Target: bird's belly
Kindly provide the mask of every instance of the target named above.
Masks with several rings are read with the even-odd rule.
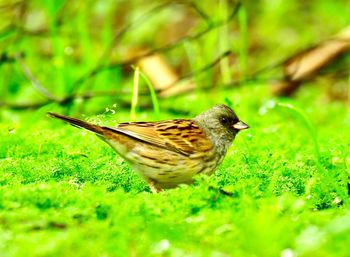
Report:
[[[214,170],[219,163],[219,158],[211,151],[205,153],[205,157],[200,153],[196,153],[189,156],[148,144],[139,142],[138,144],[133,145],[133,147],[129,148],[119,144],[114,144],[114,142],[109,142],[118,153],[131,164],[132,168],[142,177],[147,180],[151,179],[158,184],[162,188],[171,188],[176,186],[179,184],[187,184],[192,182],[194,176],[201,173],[208,175],[212,174]]]
[[[193,162],[191,166],[187,166],[185,163],[174,166],[167,165],[167,166],[161,168],[151,167],[147,165],[143,164],[134,164],[133,167],[134,170],[147,180],[147,179],[151,179],[162,188],[171,188],[175,187],[180,184],[188,184],[192,182],[194,176],[201,173],[206,174],[211,174],[217,165],[211,164],[210,165],[199,163],[194,163]]]

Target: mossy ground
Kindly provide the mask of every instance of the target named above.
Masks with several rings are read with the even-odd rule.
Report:
[[[241,102],[235,109],[252,128],[239,134],[223,163],[214,175],[208,178],[199,177],[193,185],[183,186],[156,194],[151,193],[147,186],[109,146],[93,135],[45,116],[45,111],[40,110],[33,114],[19,114],[25,123],[9,122],[1,123],[1,157],[0,161],[1,187],[0,203],[1,237],[1,251],[3,256],[308,256],[346,256],[349,252],[350,210],[348,196],[349,149],[350,135],[349,112],[344,104],[330,102],[326,104],[318,98],[304,102],[302,91],[297,102],[316,129],[320,155],[317,161],[310,133],[296,114],[282,108],[266,108],[272,104],[255,105],[257,100],[249,96],[247,88],[235,93],[241,96]],[[118,120],[129,119],[124,112],[113,114]],[[102,115],[106,123],[114,118]],[[161,113],[168,118],[172,118],[172,114]],[[264,90],[260,85],[253,90]],[[193,113],[202,111],[196,108]]]

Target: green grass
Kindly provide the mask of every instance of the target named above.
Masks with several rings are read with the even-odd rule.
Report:
[[[190,24],[186,35],[192,35],[227,18],[235,8],[230,1],[194,1],[202,14],[202,19],[187,5],[173,5],[164,9],[157,9],[158,1],[120,1],[117,6],[113,1],[91,1],[88,6],[79,2],[30,0],[27,7],[34,20],[20,20],[3,6],[9,2],[0,3],[0,12],[7,17],[0,19],[0,57],[4,52],[10,57],[19,52],[25,53],[23,59],[37,81],[57,98],[73,93],[108,91],[115,90],[115,94],[86,100],[78,98],[64,104],[51,103],[32,110],[14,110],[1,105],[3,100],[12,103],[33,103],[45,100],[31,85],[18,62],[1,62],[0,68],[0,256],[148,256],[273,257],[326,257],[350,256],[350,222],[349,180],[350,174],[350,102],[333,100],[328,91],[337,87],[342,78],[318,80],[303,84],[293,99],[280,99],[272,96],[268,84],[261,82],[242,83],[256,70],[279,61],[300,49],[322,40],[349,24],[349,2],[325,0],[303,2],[289,1],[245,1],[235,17],[226,25],[214,28],[202,37],[183,42],[175,48],[163,53],[166,60],[181,74],[189,74],[210,64],[222,51],[231,50],[233,54],[202,74],[195,73],[192,80],[196,85],[193,93],[165,99],[158,97],[146,75],[129,67],[117,67],[104,70],[85,80],[78,80],[99,64],[105,67],[110,63],[118,63],[130,48],[142,46],[159,47],[171,41],[167,36],[171,28],[183,28],[177,22],[182,19],[180,14],[191,17],[185,24]],[[46,112],[51,111],[109,125],[130,120],[130,116],[142,121],[176,118],[190,118],[217,103],[228,103],[251,128],[238,134],[223,163],[211,177],[197,177],[195,183],[152,195],[148,187],[110,147],[92,134],[47,117]],[[22,27],[6,29],[12,18],[26,29],[37,26],[38,32],[42,26],[48,30],[37,34],[23,33]],[[221,88],[220,84],[231,81],[242,81],[241,87]],[[117,39],[112,40],[124,25],[130,25]],[[202,86],[215,85],[213,90],[202,91]]]

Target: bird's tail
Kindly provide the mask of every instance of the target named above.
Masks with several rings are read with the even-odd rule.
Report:
[[[103,136],[104,132],[103,128],[97,125],[92,124],[75,118],[73,118],[59,114],[48,112],[48,115],[51,117],[59,119],[64,121],[74,126],[88,130],[93,132],[99,135]]]

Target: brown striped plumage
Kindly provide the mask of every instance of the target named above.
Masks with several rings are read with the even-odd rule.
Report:
[[[179,119],[154,122],[139,122],[121,123],[114,127],[98,126],[73,118],[53,113],[49,113],[50,116],[63,120],[75,126],[87,129],[95,133],[104,139],[108,143],[125,159],[130,163],[134,170],[140,174],[145,180],[149,182],[152,190],[159,190],[163,188],[171,188],[183,183],[188,183],[192,182],[193,176],[200,173],[210,175],[221,162],[234,138],[238,131],[249,127],[239,120],[234,112],[228,107],[224,105],[217,105],[209,110],[199,115],[192,120]]]

